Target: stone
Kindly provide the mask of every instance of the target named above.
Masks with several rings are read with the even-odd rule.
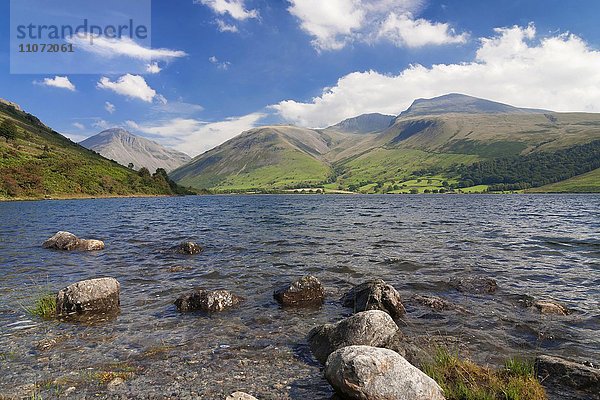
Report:
[[[570,311],[567,307],[557,302],[550,300],[536,300],[532,305],[542,314],[547,314],[562,315],[564,316],[569,315]]]
[[[308,275],[296,280],[290,284],[277,289],[274,293],[274,298],[283,306],[319,306],[324,302],[325,294],[324,288],[320,281],[315,276]]]
[[[226,400],[257,400],[255,397],[248,394],[247,393],[238,391],[233,393],[226,397]]]
[[[107,387],[109,391],[115,390],[118,386],[122,385],[125,383],[124,379],[120,377],[117,377],[115,378],[107,384]]]
[[[201,253],[204,249],[199,245],[193,242],[183,242],[179,244],[179,245],[175,247],[176,251],[182,254],[186,254],[193,255]]]
[[[178,311],[183,312],[195,311],[199,310],[207,312],[218,312],[235,306],[242,302],[243,298],[235,295],[226,290],[207,291],[207,290],[198,289],[190,293],[185,294],[179,297],[175,302]]]
[[[118,312],[120,307],[120,284],[115,278],[97,278],[88,280],[81,281],[68,286],[58,292],[56,302],[56,310],[57,316],[66,317],[76,315],[109,314]]]
[[[344,295],[342,299],[343,306],[353,308],[353,312],[358,312],[372,310],[379,310],[387,312],[394,319],[402,317],[406,312],[399,294],[394,287],[379,279],[371,281],[365,282],[356,286]]]
[[[379,310],[371,310],[358,313],[334,324],[326,324],[315,327],[309,333],[307,339],[312,353],[319,362],[325,364],[329,355],[340,348],[352,345],[365,345],[377,347],[385,347],[386,343],[397,333],[398,327],[389,314]]]
[[[412,298],[413,300],[422,305],[438,311],[443,311],[455,309],[461,308],[453,304],[446,300],[436,296],[426,295],[414,295]]]
[[[60,231],[45,241],[42,246],[45,248],[60,250],[77,250],[86,251],[101,250],[105,248],[104,242],[99,240],[87,239],[81,239],[69,232],[64,231]]]
[[[536,357],[535,368],[538,377],[545,387],[547,385],[566,386],[590,394],[600,394],[600,369],[572,361],[563,358],[545,355]]]
[[[496,292],[497,288],[497,283],[494,279],[486,277],[475,276],[473,277],[456,277],[452,278],[449,282],[450,286],[463,293],[474,294],[491,294]]]
[[[372,400],[444,400],[442,390],[434,380],[412,365],[400,355],[392,350],[368,346],[348,346],[335,351],[328,358],[325,369],[325,377],[334,389],[345,398],[351,399]]]

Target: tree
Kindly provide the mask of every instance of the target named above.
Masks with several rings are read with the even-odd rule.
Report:
[[[418,194],[419,192],[420,191],[416,188],[411,188],[410,191],[411,194]]]
[[[134,169],[134,164],[130,162],[128,165],[129,170],[130,169]]]
[[[146,178],[151,178],[151,176],[149,171],[146,167],[142,167],[138,172],[138,175],[143,178],[148,179]]]
[[[7,141],[16,139],[17,135],[17,129],[13,121],[7,118],[0,125],[0,136],[1,136],[5,137]]]

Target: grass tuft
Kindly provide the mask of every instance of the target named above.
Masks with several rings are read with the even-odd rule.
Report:
[[[45,319],[51,319],[55,317],[56,313],[56,294],[52,293],[42,293],[34,303],[33,307],[27,309],[27,311],[30,315],[39,317]]]
[[[451,354],[448,350],[441,348],[437,352],[432,362],[423,366],[423,371],[437,382],[443,390],[447,400],[546,400],[547,398],[544,390],[535,377],[533,363],[532,361],[515,358],[509,359],[502,370],[495,370],[478,365],[469,360],[461,358],[456,354]]]

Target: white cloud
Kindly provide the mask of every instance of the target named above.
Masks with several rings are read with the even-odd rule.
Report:
[[[216,19],[216,23],[220,32],[228,32],[235,33],[239,31],[236,25],[227,24],[227,23],[221,19]]]
[[[422,1],[418,0],[326,0],[287,0],[290,4],[288,11],[298,19],[303,30],[313,37],[313,46],[319,50],[338,50],[355,41],[371,43],[376,40],[388,40],[398,46],[415,47],[430,45],[439,45],[466,42],[466,34],[456,35],[448,24],[433,22],[423,19],[414,19],[414,14],[420,10]]]
[[[176,101],[171,101],[167,103],[157,104],[152,107],[153,112],[160,113],[175,115],[193,115],[199,113],[205,109],[200,105],[191,103],[187,103],[181,100]]]
[[[96,119],[92,124],[94,128],[100,129],[103,130],[108,129],[111,125],[106,121],[102,119]]]
[[[81,123],[77,122],[75,122],[71,124],[76,128],[80,130],[84,130],[85,129],[85,125]]]
[[[246,9],[245,2],[244,0],[199,0],[195,1],[204,5],[212,9],[212,11],[219,15],[225,15],[227,14],[232,18],[239,21],[243,21],[247,19],[258,18],[259,14],[257,10],[250,10]]]
[[[116,110],[116,106],[113,104],[107,101],[105,103],[105,110],[111,114],[113,114]]]
[[[98,88],[111,90],[117,93],[128,97],[140,99],[146,102],[152,102],[152,100],[156,98],[160,102],[166,101],[162,96],[157,94],[157,92],[148,85],[143,77],[138,75],[127,74],[122,76],[116,81],[112,81],[106,77],[101,78],[97,85]]]
[[[209,61],[213,64],[217,66],[218,69],[227,70],[231,64],[231,62],[227,61],[219,61],[219,59],[215,56],[211,56],[210,58],[209,56]]]
[[[184,51],[161,48],[157,49],[153,49],[141,46],[129,37],[115,38],[109,38],[102,36],[95,36],[91,37],[88,34],[84,35],[75,35],[70,37],[67,41],[76,45],[78,50],[82,50],[107,58],[118,57],[122,56],[145,61],[158,60],[164,60],[166,61],[187,56]]]
[[[429,45],[462,44],[467,41],[468,35],[464,33],[457,36],[452,28],[446,23],[433,23],[424,19],[411,19],[410,15],[406,14],[401,15],[391,12],[382,24],[377,34],[378,39],[386,39],[401,47],[409,47],[414,48]]]
[[[147,64],[146,68],[146,72],[151,74],[155,74],[159,73],[162,69],[160,67],[157,62],[152,62],[154,63]]]
[[[495,100],[522,107],[544,108],[559,111],[579,111],[600,112],[600,51],[591,48],[577,36],[566,34],[537,39],[534,26],[496,29],[493,37],[481,39],[474,61],[458,64],[437,64],[430,68],[420,65],[413,65],[396,75],[386,75],[374,71],[354,72],[340,78],[333,87],[324,89],[322,94],[306,103],[288,100],[272,106],[286,121],[305,126],[323,127],[360,114],[374,112],[397,114],[409,107],[414,99],[433,97],[454,92]]]
[[[259,120],[263,118],[265,114],[257,112],[243,116],[227,118],[226,120],[217,122],[206,122],[195,119],[187,118],[177,118],[151,123],[143,124],[139,124],[133,121],[127,121],[126,123],[129,128],[154,137],[158,141],[164,144],[191,155],[197,155],[217,146],[222,143],[238,135],[242,132],[257,126]]]
[[[59,88],[66,89],[70,91],[75,91],[76,87],[71,83],[68,77],[64,76],[56,76],[53,78],[45,78],[42,82],[35,81],[32,83],[41,85]]]

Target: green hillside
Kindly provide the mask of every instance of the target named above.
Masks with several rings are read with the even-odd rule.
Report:
[[[419,99],[382,131],[372,132],[368,128],[373,122],[373,115],[355,117],[323,130],[283,126],[257,128],[247,132],[200,156],[170,175],[181,184],[217,191],[247,191],[261,189],[281,190],[308,187],[368,193],[419,193],[457,191],[478,192],[489,190],[510,191],[539,186],[567,179],[597,167],[594,160],[600,158],[598,146],[594,142],[600,139],[600,115],[581,113],[555,113],[543,110],[523,109],[467,96],[453,94],[434,99]],[[335,129],[367,126],[362,134],[352,134]],[[587,187],[593,191],[599,182]]]
[[[133,195],[169,195],[184,191],[168,179],[163,170],[151,175],[145,168],[139,172],[133,171],[82,147],[49,128],[32,115],[24,112],[14,105],[4,101],[0,103],[0,130],[4,133],[0,138],[0,199],[31,199],[53,197],[128,196]]]
[[[600,168],[581,175],[579,175],[563,181],[527,190],[528,193],[600,193]]]

